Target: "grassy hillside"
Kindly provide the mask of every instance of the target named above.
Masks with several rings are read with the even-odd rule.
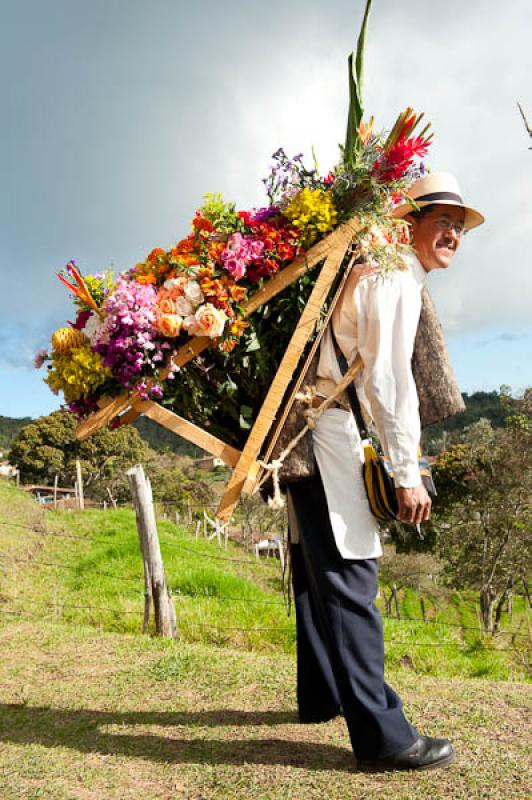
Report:
[[[299,725],[295,711],[295,662],[293,652],[293,620],[287,621],[279,596],[278,564],[256,562],[234,546],[226,552],[164,521],[159,527],[167,574],[174,590],[182,639],[176,641],[141,635],[142,599],[141,565],[133,515],[129,511],[45,514],[27,495],[0,481],[0,797],[5,800],[46,798],[50,800],[249,800],[342,800],[349,798],[408,800],[507,800],[532,796],[528,775],[526,723],[531,697],[524,683],[465,679],[466,674],[520,678],[520,670],[509,651],[484,650],[476,634],[442,626],[387,622],[388,678],[403,697],[409,717],[426,734],[451,736],[457,751],[457,762],[443,772],[366,774],[357,770],[342,717],[322,725]],[[464,598],[457,595],[433,619],[473,621]],[[402,611],[414,614],[419,597],[405,596]],[[239,627],[275,628],[271,630],[241,631]],[[431,646],[417,646],[430,636]],[[446,672],[458,677],[435,677]]]
[[[0,586],[4,610],[80,625],[96,626],[98,630],[129,633],[140,632],[143,606],[143,577],[134,513],[130,510],[59,513],[43,512],[25,495],[4,482],[0,484],[0,558],[4,563]],[[227,551],[204,539],[196,541],[190,532],[167,521],[159,521],[159,532],[167,579],[173,592],[181,638],[185,641],[238,647],[263,652],[294,653],[295,627],[293,614],[288,619],[281,592],[280,569],[277,561],[259,562],[232,543]],[[418,674],[519,679],[526,675],[518,653],[511,648],[511,638],[503,634],[493,640],[480,636],[474,596],[464,593],[434,597],[424,594],[427,622],[422,621],[418,593],[408,589],[401,592],[402,619],[384,619],[388,665],[405,667]],[[516,597],[512,627],[517,628],[524,615],[523,601]],[[11,566],[16,572],[16,583],[12,579],[9,561],[14,557],[21,560]]]

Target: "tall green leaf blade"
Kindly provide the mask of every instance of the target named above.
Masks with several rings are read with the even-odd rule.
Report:
[[[348,60],[349,76],[349,93],[350,99],[345,148],[345,156],[348,160],[352,159],[358,135],[357,130],[363,117],[364,110],[363,103],[364,57],[367,27],[372,4],[372,0],[367,0],[362,24],[358,39],[356,52],[351,53]]]

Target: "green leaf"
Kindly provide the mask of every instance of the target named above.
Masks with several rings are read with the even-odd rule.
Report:
[[[260,349],[260,344],[254,331],[249,338],[249,340],[246,346],[245,351],[248,353],[256,351]]]
[[[243,404],[240,408],[240,415],[239,422],[240,428],[247,430],[251,428],[252,408]]]
[[[345,148],[345,161],[352,163],[354,159],[354,153],[359,140],[357,130],[362,120],[364,111],[363,104],[364,57],[366,33],[372,0],[367,0],[364,16],[358,39],[356,52],[351,53],[348,60],[349,80],[349,93],[350,99]]]

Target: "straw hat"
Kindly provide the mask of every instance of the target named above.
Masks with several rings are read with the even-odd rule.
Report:
[[[484,222],[484,216],[477,211],[465,205],[461,195],[461,191],[458,183],[454,176],[448,173],[428,173],[413,184],[408,191],[408,195],[420,209],[432,204],[449,205],[461,207],[465,212],[464,224],[466,229],[471,229],[480,225]],[[406,201],[395,208],[393,212],[394,217],[401,218],[414,211],[412,206]]]

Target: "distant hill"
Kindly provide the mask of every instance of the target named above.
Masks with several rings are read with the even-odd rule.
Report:
[[[151,448],[159,452],[173,452],[195,458],[203,456],[205,452],[184,439],[144,417],[140,417],[134,424],[141,436]],[[0,416],[0,451],[6,459],[12,442],[21,428],[33,421],[31,417],[15,418]]]
[[[466,410],[449,418],[443,422],[428,426],[423,432],[422,445],[426,452],[431,452],[430,442],[440,442],[445,432],[450,433],[460,431],[476,422],[482,418],[489,420],[493,427],[503,427],[508,413],[501,403],[500,396],[496,391],[488,392],[479,391],[471,394],[466,393],[462,394],[466,406]]]
[[[477,421],[481,418],[486,418],[496,427],[502,427],[507,413],[501,404],[497,391],[487,392],[481,392],[470,394],[464,393],[463,396],[466,407],[465,411],[450,418],[442,423],[435,424],[426,429],[423,437],[433,441],[439,440],[444,431],[450,432],[460,430]],[[148,444],[153,449],[160,452],[173,452],[194,457],[201,457],[203,451],[165,428],[144,417],[140,417],[134,424],[141,436]],[[32,421],[30,417],[20,418],[13,418],[0,416],[0,450],[6,454],[13,439],[22,427]]]
[[[13,440],[17,434],[19,430],[27,424],[32,421],[30,417],[16,418],[6,417],[0,415],[0,450],[5,458]]]

